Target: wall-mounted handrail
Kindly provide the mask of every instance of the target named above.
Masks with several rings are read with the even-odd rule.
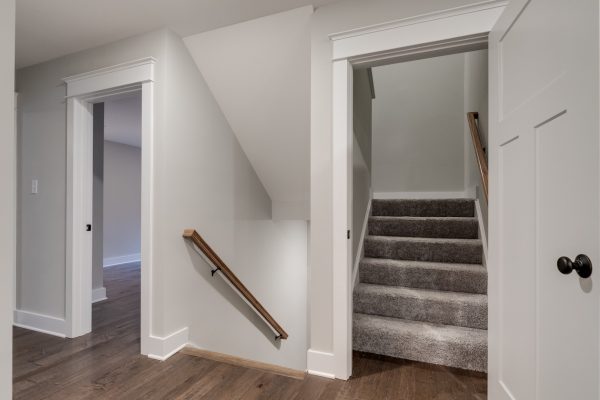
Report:
[[[478,112],[468,112],[467,115],[468,122],[470,129],[472,140],[474,147],[478,167],[481,177],[484,195],[487,203],[488,199],[488,166],[484,151],[481,142],[478,125],[479,119]]]
[[[186,229],[183,234],[183,237],[193,242],[211,262],[215,268],[212,272],[213,276],[218,270],[239,293],[271,327],[277,334],[276,339],[287,339],[288,335],[285,331],[275,320],[245,286],[206,242],[194,229]]]

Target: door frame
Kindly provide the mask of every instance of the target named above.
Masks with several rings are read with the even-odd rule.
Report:
[[[93,188],[93,121],[92,104],[109,97],[140,91],[142,100],[141,127],[142,148],[141,183],[142,187],[141,210],[141,354],[149,354],[150,348],[152,317],[152,278],[153,254],[152,250],[153,226],[152,206],[154,173],[153,147],[154,137],[154,96],[155,59],[150,57],[64,78],[67,89],[67,177],[66,300],[65,304],[66,336],[77,337],[91,332],[92,296],[92,253],[90,235],[85,228],[87,224],[92,224]]]
[[[333,211],[332,220],[333,244],[333,370],[325,372],[339,379],[348,379],[352,373],[352,254],[348,231],[352,232],[352,189],[353,99],[352,75],[353,68],[363,68],[487,48],[489,33],[509,2],[492,0],[433,13],[426,14],[330,35],[333,46],[332,61],[333,86],[332,91],[332,178]]]

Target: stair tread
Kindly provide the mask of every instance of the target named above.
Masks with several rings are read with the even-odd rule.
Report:
[[[428,337],[434,337],[436,341],[458,341],[487,343],[488,331],[483,329],[446,325],[420,321],[415,321],[368,314],[354,313],[354,321],[357,327],[368,327],[378,329],[384,328],[385,332],[392,334],[400,331],[409,332],[415,335],[420,335]]]
[[[423,243],[433,243],[431,244],[440,243],[467,244],[477,244],[481,245],[482,243],[481,239],[470,239],[448,238],[434,238],[395,236],[387,236],[371,235],[367,235],[366,239],[386,241],[394,241],[398,242],[405,241]]]
[[[474,217],[474,199],[390,199],[386,200],[382,199],[373,200],[372,215],[378,215],[431,216],[451,216]]]
[[[388,216],[374,215],[369,217],[370,220],[375,221],[405,221],[403,220],[412,221],[437,221],[435,220],[444,221],[457,221],[476,222],[478,218],[474,217],[455,217],[433,216]]]
[[[360,264],[369,265],[378,265],[389,266],[397,268],[415,268],[430,269],[461,272],[463,271],[468,272],[479,272],[483,274],[487,273],[486,268],[481,264],[452,263],[442,262],[422,261],[406,260],[402,260],[382,258],[363,257]]]
[[[482,294],[448,291],[414,288],[399,286],[391,286],[366,283],[359,283],[355,289],[355,293],[375,294],[384,296],[405,297],[415,298],[424,300],[441,301],[460,303],[467,303],[487,305],[487,295]]]

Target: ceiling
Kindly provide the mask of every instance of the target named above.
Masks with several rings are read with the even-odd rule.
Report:
[[[104,139],[110,141],[125,144],[136,147],[141,148],[141,94],[137,94],[108,100],[104,102],[105,106],[104,113]]]
[[[99,0],[17,0],[16,63],[18,68],[35,64],[85,49],[105,44],[131,36],[163,27],[169,27],[182,37],[218,28],[311,4],[317,7],[337,0]]]

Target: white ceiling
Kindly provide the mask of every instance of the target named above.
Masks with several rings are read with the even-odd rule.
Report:
[[[126,96],[105,101],[104,118],[104,139],[110,141],[129,145],[141,148],[141,94]]]
[[[304,7],[297,9],[187,37],[184,41],[257,174],[272,199],[275,214],[278,206],[294,209],[294,213],[306,213],[310,181],[310,21],[312,8]]]
[[[198,33],[311,4],[317,7],[337,0],[93,0],[17,0],[16,55],[17,68],[35,64],[85,49],[105,44],[131,36],[163,27],[169,27],[182,37]]]

